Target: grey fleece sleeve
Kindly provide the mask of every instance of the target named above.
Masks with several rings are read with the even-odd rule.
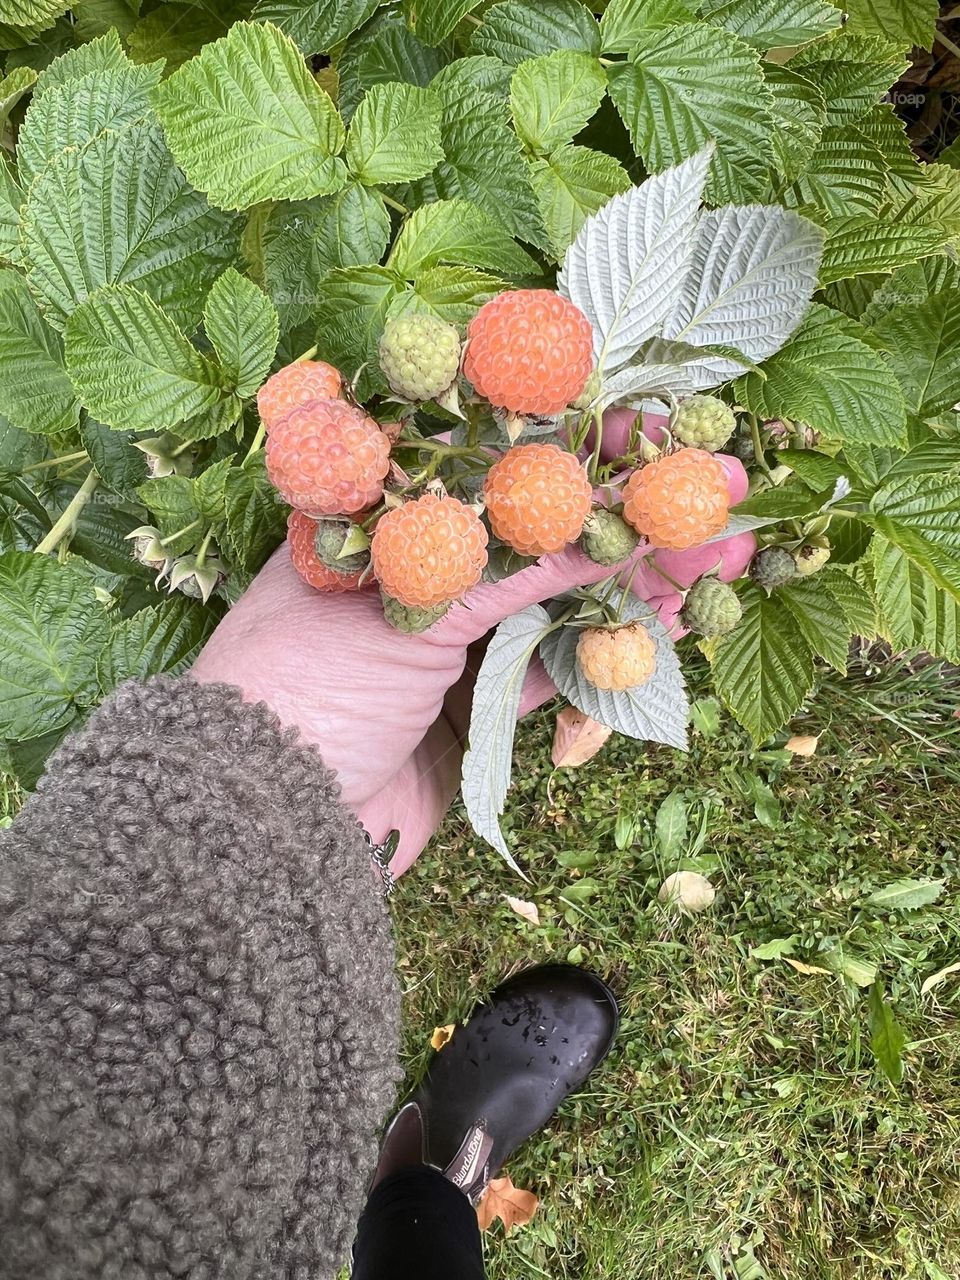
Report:
[[[393,1101],[398,1072],[399,1002],[388,916],[373,879],[363,838],[316,751],[298,744],[263,705],[246,705],[230,686],[161,677],[122,686],[52,758],[42,783],[0,845],[0,1278],[15,1280],[328,1280],[346,1257],[375,1155],[377,1131]]]

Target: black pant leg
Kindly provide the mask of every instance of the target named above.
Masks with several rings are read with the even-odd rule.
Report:
[[[360,1220],[355,1246],[352,1280],[485,1280],[480,1235],[475,1211],[464,1194],[435,1169],[419,1166],[399,1171],[381,1182],[371,1194]]]

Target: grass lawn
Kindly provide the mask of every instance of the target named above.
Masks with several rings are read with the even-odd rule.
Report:
[[[406,999],[407,1061],[412,1080],[428,1061],[431,1029],[465,1016],[474,1001],[514,968],[547,958],[580,960],[611,981],[623,1001],[623,1027],[612,1057],[579,1097],[509,1165],[514,1182],[543,1198],[534,1222],[505,1239],[499,1226],[487,1237],[490,1279],[716,1280],[878,1280],[885,1276],[953,1280],[960,1267],[960,970],[921,995],[923,980],[960,960],[960,771],[957,679],[932,667],[913,675],[897,664],[883,672],[859,663],[851,680],[829,684],[791,731],[822,734],[817,754],[807,761],[780,750],[756,751],[710,700],[699,704],[690,755],[613,738],[595,760],[575,770],[551,771],[552,708],[522,727],[505,825],[532,883],[524,885],[470,831],[459,808],[393,897]],[[867,984],[874,965],[907,1040],[905,1079],[895,1088],[882,1074],[871,1051],[868,1006]],[[657,901],[657,887],[678,866],[707,873],[718,891],[713,908],[693,918]],[[864,905],[875,890],[905,877],[946,881],[936,904],[887,912]],[[779,939],[792,939],[790,959],[829,973],[797,971],[783,958],[760,960],[750,950]],[[535,900],[543,923],[536,928],[509,910],[504,894]],[[687,836],[677,844],[665,829],[666,816],[686,809]]]

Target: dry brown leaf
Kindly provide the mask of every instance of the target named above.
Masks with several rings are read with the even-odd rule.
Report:
[[[511,909],[519,916],[533,925],[539,926],[541,921],[536,903],[508,895],[504,895],[505,900]]]
[[[572,706],[567,706],[560,711],[557,718],[552,753],[552,761],[555,767],[574,767],[587,762],[600,750],[612,733],[612,729],[599,723]]]
[[[785,744],[785,749],[796,755],[806,758],[813,757],[817,750],[820,735],[798,735],[790,738]]]
[[[791,966],[797,971],[805,975],[815,975],[820,974],[829,976],[832,971],[821,967],[813,966],[787,956],[783,956],[784,961]]]
[[[510,1177],[507,1175],[491,1180],[477,1208],[478,1221],[481,1231],[486,1232],[497,1218],[501,1219],[508,1235],[514,1226],[523,1226],[530,1222],[539,1205],[539,1198],[531,1192],[518,1189],[514,1186]]]
[[[452,1038],[457,1024],[447,1024],[449,1025],[436,1027],[433,1032],[430,1043],[432,1048],[437,1051],[441,1050]]]

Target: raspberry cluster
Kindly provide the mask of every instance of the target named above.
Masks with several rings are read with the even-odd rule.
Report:
[[[597,472],[601,452],[583,448],[600,382],[593,368],[593,327],[575,305],[549,289],[506,291],[480,307],[464,334],[436,316],[409,312],[387,321],[378,346],[383,388],[402,421],[383,426],[354,399],[352,386],[335,367],[318,360],[303,358],[274,373],[258,393],[268,475],[293,510],[287,530],[291,561],[307,583],[324,593],[378,586],[388,624],[410,635],[433,625],[485,576],[489,545],[530,559],[559,553],[574,545],[613,573],[649,548],[680,550],[698,546],[725,529],[729,510],[727,470],[711,453],[733,426],[733,413],[715,397],[694,396],[679,406],[660,452],[615,481]],[[608,616],[605,626],[591,620],[576,649],[581,672],[600,689],[632,689],[651,677],[656,649],[646,628]],[[721,634],[737,623],[739,603],[731,589],[711,580],[687,592],[685,624],[703,634]],[[423,435],[419,413],[426,404],[428,416],[441,411],[468,419],[453,438]],[[769,565],[759,557],[754,576],[769,582]],[[600,503],[592,497],[597,480],[604,484]],[[677,447],[685,439],[703,447]],[[505,571],[499,559],[491,574]]]

